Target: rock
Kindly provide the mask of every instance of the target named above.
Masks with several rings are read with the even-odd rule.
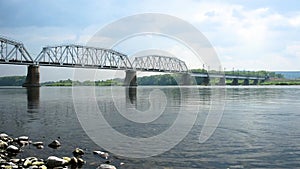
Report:
[[[14,158],[13,158],[9,160],[11,161],[9,162],[18,163],[22,160]]]
[[[77,166],[78,162],[77,158],[73,157],[70,159],[70,164],[73,166]]]
[[[6,134],[5,133],[1,133],[0,136],[0,140],[7,142],[11,142],[14,140]]]
[[[43,149],[44,148],[43,144],[45,143],[42,142],[33,142],[32,145],[34,146],[38,149]]]
[[[44,143],[39,141],[40,142],[33,142],[32,145],[35,146],[44,145]]]
[[[35,162],[39,160],[35,157],[27,157],[24,162],[23,165],[24,167],[28,167],[33,165],[34,161]]]
[[[77,148],[73,151],[73,155],[76,157],[82,157],[84,155],[84,151],[82,150],[83,149]]]
[[[120,166],[125,165],[125,164],[126,163],[122,162],[121,161]]]
[[[37,147],[37,149],[43,149],[45,147],[43,145],[39,145],[35,147]]]
[[[1,133],[0,136],[1,141],[4,137],[5,138],[10,137],[5,133]]]
[[[71,158],[69,157],[62,157],[62,159],[66,160],[68,164],[70,164]]]
[[[29,137],[27,136],[20,136],[19,138],[18,136],[18,141],[28,141],[29,139]]]
[[[39,165],[39,169],[46,169],[48,168],[44,165],[40,166]]]
[[[96,169],[116,169],[116,167],[112,165],[108,164],[102,164]]]
[[[55,149],[61,146],[61,144],[58,140],[54,140],[53,142],[48,145],[50,147]]]
[[[80,169],[82,166],[83,164],[84,166],[85,162],[82,158],[77,158],[77,164]]]
[[[9,145],[6,150],[7,152],[12,154],[16,154],[20,152],[19,148],[13,145]]]
[[[20,140],[19,139],[18,144],[23,147],[29,144],[29,141],[26,141]]]
[[[0,140],[0,149],[5,149],[9,146],[8,145],[5,141]]]
[[[68,163],[67,161],[61,158],[56,157],[54,156],[50,156],[46,161],[46,166],[50,168],[58,167],[62,167]]]
[[[96,154],[105,159],[108,159],[109,158],[109,154],[106,152],[99,151],[95,151],[92,153]]]

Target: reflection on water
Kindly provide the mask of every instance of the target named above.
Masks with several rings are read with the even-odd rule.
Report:
[[[28,87],[26,88],[27,92],[27,106],[28,112],[37,112],[40,104],[40,88],[38,87]]]
[[[209,111],[211,102],[223,93],[222,89],[206,87],[198,88],[198,101],[195,97],[196,93],[186,88],[182,96],[177,87],[140,87],[134,88],[112,87],[96,87],[94,91],[97,103],[106,120],[118,131],[129,136],[144,137],[161,133],[169,128],[177,118],[180,107],[188,105],[186,115],[195,110],[195,105],[201,105],[195,124],[187,136],[176,146],[170,150],[158,156],[144,159],[134,159],[113,155],[112,162],[118,168],[191,168],[299,168],[300,154],[300,87],[259,87],[249,86],[247,87],[228,87],[227,90],[225,110],[220,124],[212,137],[202,144],[198,142],[199,135]],[[83,168],[96,168],[101,162],[98,157],[91,154],[92,150],[104,150],[98,146],[86,135],[77,118],[73,103],[72,88],[64,87],[43,87],[34,89],[16,88],[0,88],[0,133],[5,132],[13,136],[28,135],[35,141],[43,141],[47,144],[54,139],[61,138],[62,145],[61,149],[53,150],[47,147],[43,150],[37,150],[33,148],[26,149],[24,156],[38,156],[45,159],[49,155],[64,156],[71,156],[74,149],[79,146],[87,152],[84,158],[88,162]],[[137,110],[144,111],[149,109],[151,102],[149,95],[154,89],[158,89],[164,93],[167,99],[166,106],[162,115],[149,124],[140,124],[127,120],[118,113],[118,108],[114,102],[118,102],[122,106],[130,104],[136,106]],[[94,110],[87,103],[80,106],[88,110]],[[85,92],[88,87],[77,87],[89,96],[90,93]],[[111,89],[116,93],[112,99]],[[93,98],[87,97],[82,100],[92,100]],[[120,162],[124,162],[125,166],[120,166]],[[182,121],[182,125],[185,125],[186,121]]]
[[[131,87],[124,87],[126,88],[125,93],[126,91],[126,100],[127,102],[125,103],[130,104],[136,105],[137,91],[137,87],[135,86]]]

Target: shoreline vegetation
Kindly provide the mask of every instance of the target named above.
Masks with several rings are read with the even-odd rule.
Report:
[[[300,78],[296,79],[289,79],[285,78],[282,74],[278,74],[274,72],[258,71],[253,72],[247,71],[234,72],[232,71],[226,71],[225,74],[230,75],[253,76],[268,77],[268,80],[259,83],[258,85],[300,85]],[[90,81],[82,81],[84,82],[77,81],[73,81],[69,79],[65,80],[54,81],[44,82],[40,84],[43,86],[122,86],[124,79],[118,78],[106,80]],[[159,85],[163,86],[170,85],[177,85],[181,78],[181,74],[162,74],[160,75],[155,75],[139,77],[137,78],[137,82],[139,86],[148,85]],[[0,77],[0,86],[22,86],[26,79],[26,76],[7,76],[3,77]],[[195,69],[191,71],[194,73],[207,73],[204,69]],[[211,84],[217,84],[218,79],[211,79]],[[226,85],[231,85],[232,80],[226,80]],[[239,80],[239,85],[243,85],[243,80]],[[191,84],[196,85],[197,81]],[[209,73],[214,73],[213,71]],[[214,72],[217,73],[219,72]],[[251,81],[250,84],[251,86]]]

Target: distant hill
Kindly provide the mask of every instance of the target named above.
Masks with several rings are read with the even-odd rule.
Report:
[[[22,86],[22,85],[25,81],[26,80],[26,76],[8,76],[4,77],[0,77],[0,86]]]

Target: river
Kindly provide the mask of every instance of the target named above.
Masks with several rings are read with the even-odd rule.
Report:
[[[42,141],[47,144],[58,138],[62,144],[61,148],[55,150],[45,146],[44,150],[37,149],[32,146],[27,147],[18,157],[35,156],[46,159],[49,155],[64,156],[72,156],[72,151],[77,147],[84,149],[86,153],[83,158],[88,162],[82,168],[95,168],[106,161],[91,153],[95,150],[109,151],[103,147],[112,146],[110,162],[118,168],[210,168],[300,168],[300,86],[277,87],[273,86],[231,86],[223,88],[219,87],[140,87],[129,91],[123,87],[42,87],[38,89],[30,89],[14,87],[0,87],[0,133],[4,132],[12,136],[28,135],[32,141]],[[178,141],[167,141],[166,146],[152,148],[157,143],[166,143],[166,140],[153,140],[152,144],[142,145],[144,149],[139,149],[139,145],[122,142],[114,137],[110,138],[107,132],[109,128],[130,138],[139,138],[146,139],[153,136],[166,134],[164,132],[176,127],[174,123],[178,126],[167,139],[173,139]],[[213,109],[217,112],[217,116],[222,117],[220,122],[213,118],[214,124],[207,124],[217,127],[214,133],[203,143],[198,142],[201,131],[205,126],[207,118]],[[86,119],[82,112],[86,112],[88,118],[95,116],[100,112],[107,123],[102,123],[96,127],[94,132],[85,123],[90,120],[92,127],[97,119]],[[135,114],[147,115],[149,109],[155,114],[146,118],[141,117],[135,119]],[[96,139],[103,134],[106,141],[110,143],[101,145]],[[157,154],[147,158],[133,158],[132,156],[144,155],[152,152]],[[141,122],[130,121],[125,117],[129,117]],[[128,156],[124,156],[124,152],[128,150]],[[178,117],[184,119],[177,122]],[[96,103],[97,109],[93,108]],[[99,134],[93,138],[95,133]],[[124,110],[123,114],[119,113]]]

